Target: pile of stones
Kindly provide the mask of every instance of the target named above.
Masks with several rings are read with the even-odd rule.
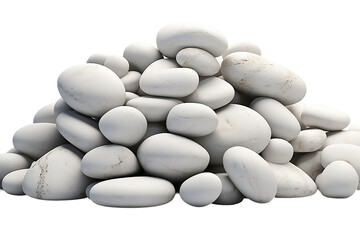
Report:
[[[261,56],[261,49],[251,42],[240,42],[229,46],[226,38],[222,33],[210,27],[196,24],[177,23],[165,26],[158,32],[156,40],[157,48],[149,43],[137,42],[126,47],[122,55],[94,54],[85,63],[70,67],[62,72],[56,82],[61,98],[55,103],[41,108],[35,115],[33,123],[18,130],[13,137],[14,148],[0,155],[0,180],[3,190],[10,194],[23,195],[46,200],[63,200],[87,197],[97,204],[115,207],[146,207],[164,204],[172,200],[177,192],[187,204],[198,207],[213,204],[229,205],[239,203],[245,198],[261,203],[269,202],[275,197],[287,198],[310,196],[318,190],[326,197],[343,198],[351,196],[359,186],[360,162],[360,125],[345,130],[351,121],[346,113],[325,105],[304,104],[302,100],[306,93],[306,84],[297,74]]]

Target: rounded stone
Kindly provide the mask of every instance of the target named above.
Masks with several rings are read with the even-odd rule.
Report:
[[[129,64],[128,62],[123,56],[119,55],[111,55],[107,57],[104,63],[104,66],[108,68],[114,72],[119,78],[121,78],[127,74],[129,70]]]
[[[4,177],[2,181],[2,186],[3,190],[9,194],[16,195],[23,195],[25,194],[22,189],[22,183],[25,175],[28,170],[29,169],[20,169],[11,172]]]
[[[66,103],[61,97],[55,104],[54,106],[55,122],[56,124],[56,117],[61,113],[68,110],[72,110],[72,108],[67,104]]]
[[[139,72],[135,71],[129,71],[126,75],[121,78],[122,83],[123,82],[126,92],[131,92],[136,93],[139,89],[139,83],[141,75]]]
[[[326,134],[323,130],[317,129],[308,129],[301,131],[299,135],[297,137],[290,141],[290,144],[293,146],[294,152],[313,152],[318,150],[322,148],[325,142],[326,138]]]
[[[351,144],[360,146],[360,131],[353,131],[347,130],[343,130],[341,131],[329,132],[327,133],[327,137],[323,146],[322,149],[330,145],[335,144],[341,144],[339,143],[347,144]]]
[[[14,171],[21,169],[29,168],[32,162],[33,161],[29,159],[24,156],[14,153],[4,153],[0,154],[0,185],[1,187],[1,182],[6,175]]]
[[[261,153],[261,155],[266,161],[278,164],[284,164],[288,163],[291,159],[293,155],[293,149],[292,145],[288,142],[282,139],[277,138],[273,138],[266,147]]]
[[[49,104],[45,106],[38,110],[33,119],[33,123],[55,123],[56,121],[56,117],[54,111],[54,105],[56,104]]]
[[[106,58],[107,60],[108,54],[104,53],[95,53],[93,54],[88,58],[87,63],[93,63],[97,64],[104,65]]]
[[[223,205],[231,205],[239,203],[245,198],[232,182],[229,177],[227,173],[218,173],[216,174],[220,179],[222,184],[222,188],[221,192],[219,196],[214,203],[214,204]]]
[[[317,176],[322,172],[324,168],[321,164],[321,151],[317,151],[315,152],[305,153],[298,158],[294,160],[292,160],[292,163],[298,167],[311,177],[313,181],[315,181]]]

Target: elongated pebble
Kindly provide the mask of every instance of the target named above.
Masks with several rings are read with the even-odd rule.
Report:
[[[119,55],[111,55],[107,57],[104,63],[104,66],[108,68],[114,72],[119,78],[121,78],[127,74],[129,70],[129,64],[128,62],[123,56]]]
[[[1,182],[6,175],[16,170],[22,169],[29,168],[32,162],[30,159],[18,154],[14,153],[2,153],[4,154],[0,154],[0,185],[1,187]]]
[[[293,155],[293,148],[290,143],[282,139],[277,138],[273,138],[266,147],[261,153],[261,155],[266,161],[278,164],[284,164],[288,163],[291,159]]]
[[[55,123],[56,121],[56,117],[54,111],[54,105],[56,104],[52,103],[54,104],[49,104],[45,106],[38,110],[33,119],[33,123],[39,123],[43,122],[44,123]]]
[[[323,130],[317,129],[305,129],[307,130],[302,130],[297,137],[290,141],[291,145],[293,146],[294,152],[313,152],[318,150],[322,148],[325,142],[326,138],[326,134]]]
[[[9,194],[16,195],[23,195],[25,194],[22,189],[22,183],[25,175],[28,169],[20,169],[11,172],[4,177],[2,181],[2,186],[3,190]]]

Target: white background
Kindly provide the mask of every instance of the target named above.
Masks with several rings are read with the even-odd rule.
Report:
[[[360,63],[360,40],[359,31],[360,13],[355,1],[217,1],[134,1],[4,1],[0,0],[0,107],[1,111],[0,126],[0,152],[5,152],[12,147],[12,136],[17,129],[31,122],[36,111],[43,106],[56,101],[59,97],[56,85],[58,75],[68,67],[85,61],[94,52],[122,53],[123,49],[130,43],[141,40],[155,44],[156,32],[166,24],[178,21],[191,21],[207,24],[222,30],[230,42],[238,40],[251,40],[262,48],[263,56],[291,69],[304,78],[308,88],[305,103],[325,103],[346,111],[355,122],[360,120],[358,104],[360,97],[358,88]],[[312,197],[296,199],[275,199],[268,204],[257,204],[247,200],[236,206],[212,206],[197,208],[187,206],[177,195],[174,201],[164,206],[142,209],[117,209],[97,206],[87,199],[61,202],[35,200],[28,197],[10,196],[0,189],[0,239],[27,237],[31,239],[63,239],[83,236],[89,239],[133,239],[248,239],[252,238],[291,239],[312,239],[316,237],[323,239],[358,238],[358,216],[360,209],[360,192],[348,199],[327,199],[317,193]]]

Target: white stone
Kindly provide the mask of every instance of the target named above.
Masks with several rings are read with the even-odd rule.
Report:
[[[235,146],[242,146],[250,149],[258,153],[264,150],[270,141],[271,131],[269,126],[265,119],[259,114],[253,110],[247,107],[239,105],[230,104],[225,107],[220,109],[216,112],[218,116],[219,121],[217,129],[212,133],[203,137],[192,139],[204,147],[210,155],[210,165],[221,165],[223,160],[223,155],[228,148]]]
[[[223,54],[223,58],[224,58],[228,55],[235,52],[248,52],[259,55],[260,57],[261,53],[261,50],[259,46],[251,42],[245,41],[240,41],[242,42],[238,42],[231,44],[230,45],[225,53]]]
[[[284,164],[288,163],[291,159],[293,155],[293,148],[290,143],[282,139],[277,138],[273,138],[266,147],[261,153],[261,155],[266,161],[278,164]]]
[[[181,68],[174,60],[166,59],[160,59],[150,65],[143,73],[140,78],[139,84],[141,89],[146,93],[153,96],[170,97],[179,98],[187,96],[194,92],[198,86],[199,82],[199,77],[197,73],[192,69],[188,68]]]
[[[107,57],[104,63],[104,66],[108,68],[114,72],[119,78],[121,78],[127,74],[129,70],[129,64],[128,62],[123,56],[119,55],[111,55]]]
[[[344,131],[329,132],[327,133],[327,137],[323,146],[323,148],[324,148],[330,145],[335,144],[343,143],[346,144],[352,144],[360,146],[360,131],[348,131],[342,130]]]
[[[298,121],[301,127],[301,129],[305,129],[306,127],[301,121],[301,115],[305,107],[305,105],[303,101],[299,101],[299,102],[289,105],[286,106],[286,107],[295,117]]]
[[[219,196],[214,203],[214,204],[223,205],[231,205],[239,203],[244,199],[244,197],[241,193],[231,181],[227,173],[219,173],[215,174],[220,178],[222,184],[222,188],[221,192]]]
[[[29,159],[24,156],[14,153],[3,153],[1,154],[0,155],[0,185],[1,187],[1,182],[6,175],[16,170],[23,169],[30,167],[32,160]]]
[[[170,58],[175,58],[176,54],[182,49],[190,47],[200,48],[210,53],[215,57],[217,57],[221,55],[227,50],[228,44],[226,37],[222,33],[217,30],[204,25],[189,23],[175,23],[167,25],[160,30],[157,35],[156,41],[159,51],[164,55]]]
[[[251,102],[250,107],[264,117],[268,123],[271,129],[272,137],[275,138],[281,138],[289,141],[295,138],[300,133],[301,129],[300,124],[292,113],[283,105],[278,101],[274,99],[265,97],[260,97],[255,99]]]
[[[59,115],[56,120],[58,129],[62,136],[68,141],[83,152],[87,152],[99,146],[104,145],[110,142],[103,136],[98,127],[98,123],[94,120],[78,113],[72,110],[68,111],[65,111],[60,114]]]
[[[123,83],[115,73],[109,69],[99,64],[81,64],[69,68],[62,72],[59,77],[57,83],[58,89],[61,96],[68,105],[75,110],[85,115],[93,117],[101,117],[104,113],[113,108],[124,104],[125,100],[125,89]]]
[[[350,118],[346,113],[342,111],[329,106],[317,104],[308,104],[303,111],[301,116],[301,120],[304,125],[311,127],[319,128],[324,130],[333,131],[341,130],[348,126],[350,122]]]
[[[176,60],[179,65],[183,67],[190,68],[194,70],[201,76],[212,76],[219,72],[220,68],[220,65],[218,61],[209,53],[208,52],[198,48],[184,48],[178,52],[176,56]]]
[[[38,110],[33,119],[33,123],[55,123],[56,119],[56,117],[54,111],[54,105],[56,104],[49,104],[45,106]]]
[[[212,109],[205,105],[197,103],[183,103],[175,106],[171,109],[167,117],[166,122],[166,126],[169,131],[173,133],[189,137],[200,137],[205,136],[213,132],[217,128],[218,124],[218,118],[216,114]]]
[[[152,136],[143,141],[139,147],[137,152],[137,156],[140,163],[145,172],[153,176],[161,177],[175,182],[182,181],[192,176],[205,170],[209,162],[209,154],[205,149],[195,142],[184,137],[168,133],[160,133]]]
[[[236,146],[238,147],[231,147],[225,152],[223,162],[226,172],[235,186],[236,186],[243,195],[253,201],[261,203],[265,203],[271,201],[275,197],[277,189],[277,185],[274,173],[268,163],[260,156],[255,152],[244,147]]]
[[[119,145],[112,144],[98,147],[86,153],[82,159],[81,164],[81,171],[86,175],[92,178],[101,179],[107,179],[120,177],[129,176],[133,175],[139,172],[141,168],[139,163],[134,153],[127,148]]]
[[[102,134],[110,141],[114,143],[126,146],[130,146],[134,145],[140,141],[144,136],[146,132],[147,128],[147,121],[144,115],[140,111],[133,107],[127,106],[121,106],[112,109],[106,113],[102,116],[99,122],[99,128]]]
[[[256,54],[245,52],[237,52],[229,55],[224,59],[221,66],[221,70],[225,80],[229,81],[234,87],[238,91],[247,95],[260,96],[273,98],[285,105],[289,105],[298,102],[305,96],[306,88],[304,81],[297,75],[291,71]]]
[[[315,152],[314,152],[303,154],[298,158],[294,160],[292,160],[292,163],[298,167],[311,177],[314,182],[316,178],[324,169],[321,163],[321,151],[317,151]]]
[[[123,82],[126,92],[131,92],[136,93],[139,89],[139,83],[141,75],[139,72],[135,71],[129,71],[126,75],[121,78],[122,83]]]
[[[125,106],[129,100],[130,102],[130,100],[135,98],[139,98],[140,96],[134,93],[130,92],[126,92],[126,97]]]
[[[67,104],[66,103],[61,97],[55,104],[54,107],[54,114],[56,118],[60,113],[61,113],[68,110],[72,110],[72,108]],[[56,119],[55,117],[55,121],[56,123]]]
[[[240,93],[237,91],[235,91],[235,93],[234,97],[231,101],[230,103],[235,104],[243,105],[249,107],[251,102],[253,99],[253,98]]]
[[[84,175],[81,171],[81,158],[83,157],[83,153],[70,144],[66,144],[53,149],[46,154],[33,164],[27,172],[23,181],[22,187],[25,194],[34,198],[49,200],[59,200],[76,199],[85,197],[85,189],[93,180]]]
[[[86,187],[85,194],[86,192],[86,197],[90,198],[90,191],[92,187],[98,183],[100,182],[94,182],[90,184]]]
[[[108,56],[108,54],[104,53],[95,53],[89,57],[87,61],[87,63],[93,63],[97,64],[104,65],[105,61]]]
[[[277,185],[277,190],[276,197],[282,198],[303,197],[312,195],[316,192],[317,188],[315,182],[304,172],[302,170],[291,163],[283,164],[279,164],[269,163],[269,164],[273,171],[276,179]]]
[[[182,99],[184,102],[188,102],[201,103],[208,106],[213,109],[217,109],[222,107],[226,105],[231,102],[235,95],[235,91],[233,87],[227,82],[220,78],[216,77],[211,77],[200,80],[198,87],[193,93],[186,97]]]
[[[170,202],[175,195],[175,187],[168,181],[163,179],[145,176],[139,176],[137,177],[128,177],[108,180],[95,184],[90,190],[90,198],[94,203],[105,206],[114,207],[148,207],[161,205]]]
[[[305,129],[307,130],[302,130],[298,136],[292,140],[290,142],[293,147],[295,153],[296,152],[313,152],[318,150],[322,148],[325,142],[326,138],[326,134],[323,130],[317,129]]]
[[[156,61],[163,58],[162,54],[151,44],[144,42],[136,42],[131,44],[126,47],[123,53],[124,59],[125,57],[128,61],[130,65],[130,69],[138,71],[141,73],[151,64]]]
[[[66,140],[62,137],[57,128],[55,124],[51,123],[37,123],[33,124],[27,125],[16,131],[13,137],[13,144],[16,150],[26,155],[35,160],[39,159],[39,158],[52,149],[58,146],[66,143]]]
[[[23,195],[25,194],[22,189],[22,183],[25,175],[28,169],[20,169],[11,172],[4,177],[2,181],[2,186],[3,190],[9,194],[16,195]]]
[[[356,191],[359,181],[358,173],[355,170],[350,164],[344,161],[334,161],[327,166],[324,170],[316,179],[316,183],[320,192],[326,197],[337,198],[346,198],[351,196]]]
[[[184,202],[190,205],[197,207],[202,207],[210,204],[214,202],[219,196],[221,192],[222,188],[222,184],[220,178],[216,175],[212,173],[207,172],[203,172],[193,176],[189,178],[181,184],[179,192],[180,196]]]
[[[141,97],[133,99],[127,102],[126,105],[129,106],[133,107],[137,109],[142,113],[143,113],[146,118],[148,122],[156,122],[165,121],[170,110],[176,105],[182,103],[182,101],[170,98],[150,97],[144,96],[146,97]]]

